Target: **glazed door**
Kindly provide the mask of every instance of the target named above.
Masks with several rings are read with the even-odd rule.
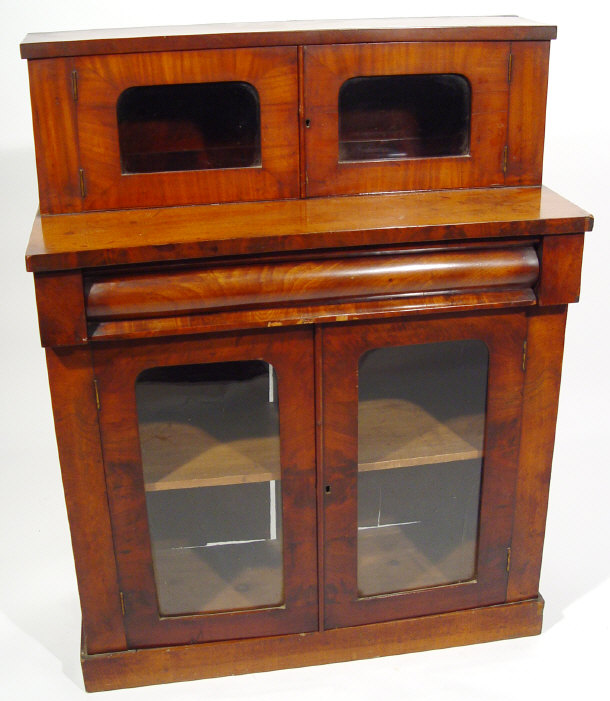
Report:
[[[278,199],[298,196],[298,89],[296,47],[272,47],[249,49],[169,52],[79,57],[73,60],[73,81],[77,92],[76,111],[82,178],[83,208],[87,210],[196,204],[247,200]]]
[[[483,187],[504,184],[503,148],[507,145],[509,92],[508,73],[509,44],[505,42],[406,42],[382,44],[361,44],[305,47],[305,142],[308,196],[314,196],[430,189]]]
[[[300,329],[115,345],[94,350],[105,469],[129,647],[175,644],[311,631],[317,628],[315,456],[312,331]]]
[[[323,381],[324,558],[325,626],[329,628],[376,622],[504,602],[509,559],[523,377],[522,363],[525,323],[523,314],[500,314],[474,317],[375,322],[330,326],[322,329]]]

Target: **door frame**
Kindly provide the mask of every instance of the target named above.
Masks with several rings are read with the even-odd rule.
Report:
[[[508,138],[509,85],[507,77],[510,42],[396,42],[383,44],[318,45],[305,47],[305,111],[308,127],[305,131],[305,145],[307,180],[307,196],[318,196],[433,189],[487,187],[504,184],[503,154]],[[360,77],[423,74],[460,74],[467,79],[471,87],[470,149],[467,155],[345,162],[339,162],[339,125],[338,104],[340,87],[351,78]]]
[[[299,192],[298,131],[298,76],[296,47],[272,47],[168,52],[76,57],[72,65],[78,77],[78,96],[76,115],[80,162],[83,173],[83,210],[132,208],[278,199],[297,197]],[[258,92],[260,111],[261,166],[122,174],[117,119],[117,100],[126,89],[138,86],[205,83],[216,83],[226,81],[248,82]]]
[[[522,357],[527,328],[525,313],[505,313],[363,322],[325,326],[321,331],[324,433],[322,446],[324,523],[324,613],[325,628],[365,624],[505,602],[515,496],[515,477],[518,469],[520,424],[524,375]],[[388,594],[359,597],[357,586],[358,361],[365,352],[378,348],[461,340],[482,340],[488,347],[489,357],[485,431],[475,578],[468,581]]]
[[[313,333],[309,327],[193,337],[186,339],[165,339],[97,346],[92,350],[99,398],[99,417],[106,479],[120,589],[124,606],[124,623],[129,647],[167,645],[314,631],[318,626],[318,587],[316,559],[315,428],[313,388]],[[276,374],[279,412],[283,523],[284,601],[281,605],[248,610],[165,616],[159,614],[148,525],[134,383],[141,372],[152,367],[235,361],[264,360],[273,366]]]

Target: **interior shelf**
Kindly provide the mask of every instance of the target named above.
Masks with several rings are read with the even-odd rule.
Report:
[[[441,398],[430,397],[425,408],[407,399],[395,398],[370,399],[359,403],[359,471],[368,471],[476,459],[483,455],[483,433],[484,419],[480,413],[458,415],[446,417],[435,415],[431,404],[437,403],[440,410]]]
[[[278,431],[277,406],[275,402],[257,401],[254,412],[245,395],[253,390],[241,387],[225,402],[211,400],[208,394],[204,395],[198,383],[184,383],[145,382],[137,384],[138,404],[145,407],[139,426],[146,491],[154,491],[280,480],[280,452]],[[255,378],[258,391],[267,392],[267,377]],[[217,383],[216,391],[222,396],[222,383]]]
[[[487,373],[487,350],[481,342],[465,341],[377,350],[362,357],[359,375],[358,451],[359,471],[366,471],[479,459],[483,454]]]
[[[162,400],[164,383],[147,382],[138,387],[139,397],[148,406],[146,419],[140,422],[140,436],[147,491],[154,491],[280,480],[280,458],[275,404],[259,405],[257,412],[248,412],[242,403],[236,402],[223,412],[219,412],[216,403],[204,401],[197,387],[186,383],[175,392],[181,399],[172,403]],[[475,459],[482,457],[483,417],[478,413],[440,418],[434,414],[430,398],[426,407],[405,399],[385,398],[362,401],[359,409],[360,443],[359,470],[366,471]]]

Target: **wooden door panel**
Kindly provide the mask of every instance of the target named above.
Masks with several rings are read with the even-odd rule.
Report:
[[[523,376],[521,364],[526,318],[521,314],[499,314],[473,317],[366,323],[325,327],[322,337],[324,378],[322,408],[325,423],[323,449],[324,478],[325,606],[325,627],[348,626],[498,603],[505,601],[508,549],[510,545],[514,495],[514,483],[518,460],[519,432]],[[488,350],[488,368],[484,441],[480,451],[483,457],[475,573],[464,581],[417,586],[407,591],[391,591],[369,596],[359,594],[357,578],[358,522],[358,364],[364,353],[373,349],[448,343],[468,340],[483,342]],[[422,458],[408,458],[402,465],[433,465],[446,459],[432,454],[427,457],[420,445]],[[457,459],[466,460],[474,456],[459,445],[455,448]],[[405,421],[405,434],[410,429]]]
[[[431,42],[427,43],[410,42],[405,43],[305,46],[305,115],[309,126],[306,130],[307,194],[311,196],[430,189],[482,187],[504,184],[503,153],[507,138],[509,84],[507,78],[509,47],[508,42]],[[463,154],[437,157],[399,157],[363,159],[357,162],[341,162],[339,151],[339,92],[349,79],[367,76],[422,76],[431,74],[462,76],[470,85],[470,130],[468,147]],[[407,131],[415,138],[422,127],[414,123]],[[403,114],[401,120],[408,120],[410,114]]]
[[[81,166],[83,170],[83,208],[87,210],[180,205],[234,201],[288,198],[298,196],[298,125],[296,120],[298,96],[296,47],[272,47],[251,49],[192,51],[81,57],[74,59],[74,69],[78,78],[77,119]],[[149,166],[156,172],[124,172],[124,155],[120,150],[117,105],[126,90],[146,87],[171,86],[187,90],[200,85],[222,83],[245,84],[257,97],[260,108],[260,163],[252,167],[188,166],[171,168]],[[189,124],[180,122],[178,114],[156,125],[154,133],[147,135],[147,121],[133,123],[132,136],[151,149],[160,148],[169,137],[175,140],[175,150],[183,162],[188,154],[188,142],[202,138],[201,134],[189,133]],[[233,117],[226,113],[216,127],[221,130]],[[203,153],[206,148],[205,138],[198,148]],[[187,107],[190,95],[182,95]],[[223,134],[214,134],[218,138],[222,144]]]
[[[140,344],[121,344],[94,350],[95,366],[100,398],[100,417],[107,484],[121,590],[123,595],[127,636],[130,647],[177,644],[196,641],[218,640],[309,631],[317,628],[317,599],[314,419],[312,338],[310,330],[298,330],[191,338],[186,341],[164,340]],[[173,609],[173,602],[157,590],[155,577],[143,468],[144,453],[140,443],[143,427],[139,422],[135,386],[138,375],[153,368],[191,367],[211,363],[226,363],[259,360],[267,361],[276,371],[279,412],[279,443],[281,475],[249,476],[241,471],[228,481],[234,483],[281,479],[283,553],[283,590],[281,602],[262,606],[244,604],[241,610],[224,610],[191,613],[179,608]],[[180,490],[194,494],[194,488],[216,483],[214,475],[189,485],[188,470],[176,470],[173,480],[161,476],[151,488],[155,490]],[[227,456],[222,451],[222,416],[219,420],[218,445],[211,447],[220,462]],[[233,447],[233,453],[249,452],[245,441]],[[181,432],[175,445],[178,451],[183,449]],[[163,453],[163,445],[158,440],[154,449]],[[248,422],[242,433],[246,436],[250,428]],[[249,421],[241,412],[239,422]],[[243,456],[237,455],[236,460],[244,462]],[[223,540],[222,534],[211,540]]]

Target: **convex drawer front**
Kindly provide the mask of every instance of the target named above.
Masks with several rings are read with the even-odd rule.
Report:
[[[87,318],[92,321],[150,318],[237,308],[269,308],[284,304],[293,305],[315,303],[336,304],[347,301],[424,295],[433,292],[469,291],[474,294],[491,291],[521,291],[521,302],[533,301],[533,288],[538,276],[539,262],[533,245],[515,244],[509,247],[473,247],[469,249],[419,250],[403,254],[388,252],[378,255],[364,255],[345,258],[332,257],[300,261],[184,268],[171,272],[146,272],[139,274],[107,274],[85,278]]]

